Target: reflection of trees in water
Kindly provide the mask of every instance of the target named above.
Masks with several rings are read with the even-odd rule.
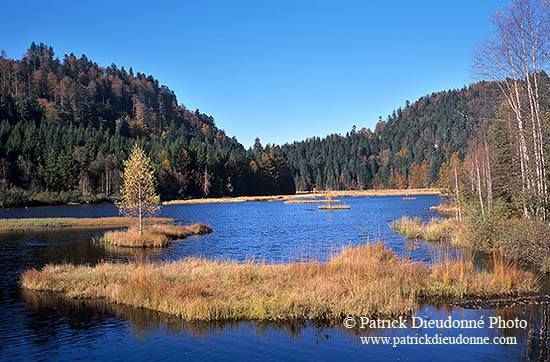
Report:
[[[124,258],[131,261],[139,261],[144,262],[148,261],[152,258],[160,256],[164,250],[163,248],[137,248],[121,247],[109,245],[104,245],[105,251],[111,255],[116,256],[120,258]]]
[[[549,361],[548,344],[549,337],[548,334],[549,310],[549,304],[543,304],[535,309],[537,314],[533,313],[529,321],[529,330],[527,346],[527,359],[530,360],[545,361]],[[536,332],[538,329],[538,336]]]
[[[499,316],[505,320],[511,320],[518,319],[527,321],[527,329],[503,328],[497,330],[504,336],[516,336],[519,345],[525,345],[525,361],[549,361],[550,356],[548,347],[549,337],[549,333],[548,329],[550,320],[550,304],[541,304],[519,307],[507,308],[499,310],[494,310],[494,315]]]

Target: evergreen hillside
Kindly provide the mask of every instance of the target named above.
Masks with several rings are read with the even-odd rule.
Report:
[[[322,139],[317,137],[284,145],[283,149],[289,160],[297,190],[330,189],[405,188],[428,187],[436,182],[440,167],[455,152],[464,155],[470,138],[481,124],[494,118],[501,101],[501,97],[495,84],[490,82],[480,82],[458,90],[444,91],[425,96],[411,104],[407,101],[404,108],[399,108],[384,121],[380,119],[374,131],[364,128],[357,131],[355,127],[344,136],[333,134]]]
[[[65,55],[62,60],[54,57],[53,49],[43,44],[37,45],[33,43],[21,60],[9,59],[4,53],[0,59],[0,189],[2,205],[48,202],[54,201],[52,194],[65,194],[62,201],[94,201],[92,195],[108,198],[118,195],[122,165],[134,143],[138,143],[154,161],[162,199],[193,197],[252,195],[293,193],[297,190],[390,188],[427,187],[436,183],[441,165],[455,152],[463,158],[469,141],[476,129],[496,116],[502,100],[496,84],[489,82],[476,83],[462,89],[433,93],[394,111],[384,122],[380,119],[374,130],[355,127],[344,136],[335,134],[322,138],[313,138],[280,146],[262,146],[259,140],[248,150],[217,127],[213,118],[197,110],[191,111],[178,102],[174,92],[150,76],[114,65],[102,67],[85,56]]]
[[[0,59],[0,189],[4,194],[4,205],[9,195],[31,189],[33,195],[22,195],[40,200],[35,194],[40,191],[48,193],[74,190],[72,196],[99,194],[109,197],[118,193],[122,163],[134,143],[138,142],[155,162],[162,198],[177,198],[193,196],[208,196],[291,193],[295,191],[287,161],[279,147],[246,150],[236,139],[230,138],[216,126],[213,118],[196,110],[192,111],[179,104],[173,91],[150,76],[113,65],[103,68],[83,55],[79,58],[70,53],[61,60],[54,57],[53,49],[42,44],[38,45],[33,43],[21,60],[8,59],[4,53]]]

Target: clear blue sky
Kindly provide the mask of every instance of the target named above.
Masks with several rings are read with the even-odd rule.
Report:
[[[0,47],[12,58],[20,58],[33,40],[51,45],[60,59],[65,53],[83,54],[103,66],[115,64],[154,76],[176,92],[179,102],[214,116],[218,126],[247,146],[251,145],[257,135],[265,143],[282,143],[335,133],[345,133],[354,125],[373,128],[380,114],[384,118],[408,99],[412,102],[421,96],[439,90],[461,87],[473,81],[470,68],[476,47],[488,35],[490,14],[507,2],[494,0],[472,1],[315,1],[130,1],[0,1]]]

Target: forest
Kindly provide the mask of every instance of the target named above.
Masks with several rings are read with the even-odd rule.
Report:
[[[9,59],[3,51],[0,61],[0,206],[64,202],[90,202],[116,198],[120,187],[122,164],[134,144],[140,145],[154,161],[159,191],[163,199],[233,195],[285,194],[296,192],[286,157],[280,147],[260,146],[247,150],[234,138],[229,137],[215,125],[214,119],[198,110],[190,111],[178,102],[175,93],[150,76],[114,65],[100,67],[85,56],[65,55],[62,60],[55,58],[53,49],[45,45],[33,43],[21,60]]]
[[[21,60],[10,59],[3,51],[0,60],[0,207],[67,202],[93,202],[119,198],[122,164],[134,144],[138,144],[153,161],[160,194],[163,200],[196,197],[286,194],[302,191],[337,189],[417,188],[449,184],[449,162],[472,162],[472,149],[485,149],[487,154],[499,154],[488,150],[515,140],[506,139],[506,126],[501,121],[507,113],[506,100],[498,80],[481,81],[459,89],[443,91],[424,96],[412,103],[407,101],[384,120],[380,117],[374,130],[354,127],[344,135],[333,134],[323,138],[316,137],[283,145],[262,145],[259,139],[248,149],[217,127],[213,117],[197,110],[191,111],[178,101],[174,92],[151,76],[114,65],[103,67],[84,56],[66,55],[60,61],[50,46],[33,43]],[[542,70],[536,74],[540,89],[548,89],[549,79]],[[548,104],[546,92],[540,91],[540,104]],[[473,143],[481,138],[485,141],[482,145]],[[499,177],[497,167],[492,177]],[[495,186],[495,192],[506,193]]]
[[[333,134],[322,139],[316,138],[284,145],[283,150],[288,158],[297,190],[330,189],[347,189],[420,188],[435,185],[439,178],[440,167],[456,152],[462,160],[468,146],[468,140],[496,114],[499,104],[502,99],[494,82],[480,82],[457,90],[443,91],[422,97],[414,103],[405,102],[404,108],[399,108],[383,121],[380,117],[374,131],[364,128],[357,130],[355,126],[344,136]]]

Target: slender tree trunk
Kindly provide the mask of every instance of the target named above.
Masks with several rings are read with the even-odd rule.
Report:
[[[139,189],[138,199],[139,219],[139,234],[141,237],[142,233],[142,195],[141,186],[140,184],[138,185]]]
[[[490,161],[489,150],[486,135],[484,138],[484,142],[486,158],[486,177],[487,199],[487,207],[488,213],[491,213],[492,205],[492,185],[491,166]]]
[[[477,154],[475,156],[475,163],[477,178],[477,188],[480,205],[481,211],[483,218],[485,218],[485,212],[483,199],[482,192],[481,178],[480,173],[480,169]]]
[[[459,221],[463,220],[462,219],[460,201],[459,187],[458,180],[458,176],[456,163],[454,168],[455,188],[455,192],[456,198],[455,202],[456,210],[456,219]]]

